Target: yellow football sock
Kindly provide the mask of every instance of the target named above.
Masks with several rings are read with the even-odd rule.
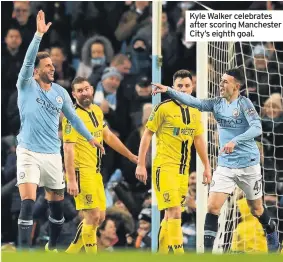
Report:
[[[82,222],[78,225],[77,230],[77,232],[75,238],[68,248],[65,252],[71,254],[75,254],[79,253],[81,249],[83,246],[82,234],[81,234],[83,222]]]
[[[168,245],[168,234],[167,221],[163,219],[160,226],[159,237],[159,247],[158,252],[162,254],[168,254],[169,250]]]
[[[175,254],[182,254],[184,253],[183,244],[183,237],[181,225],[181,219],[168,219],[167,223],[168,235],[168,244],[169,248],[170,246],[172,247]]]
[[[96,232],[94,229],[93,225],[88,225],[84,223],[82,227],[82,237],[83,243],[87,254],[88,253],[97,253],[97,243]]]

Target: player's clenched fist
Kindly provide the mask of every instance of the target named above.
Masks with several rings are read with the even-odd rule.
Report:
[[[79,189],[78,191],[78,185],[76,181],[75,180],[73,181],[68,181],[67,186],[67,192],[71,195],[75,197],[77,196],[79,192],[78,193]]]
[[[145,184],[146,184],[147,178],[147,171],[145,166],[142,166],[138,165],[136,169],[136,177],[137,179]]]

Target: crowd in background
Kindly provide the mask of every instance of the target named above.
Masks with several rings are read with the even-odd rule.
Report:
[[[104,113],[106,122],[111,129],[127,146],[134,154],[138,154],[139,143],[147,120],[152,109],[151,98],[152,9],[150,1],[60,2],[15,2],[1,2],[2,7],[1,100],[2,141],[1,146],[1,198],[2,204],[1,221],[2,225],[1,242],[17,244],[17,221],[20,209],[20,198],[16,183],[16,139],[20,126],[20,119],[17,104],[17,91],[16,86],[17,76],[22,65],[26,50],[35,32],[35,17],[40,8],[46,13],[46,22],[52,22],[49,32],[43,37],[39,51],[48,50],[55,68],[55,82],[64,87],[72,98],[71,83],[76,76],[86,76],[95,90],[94,103],[98,104]],[[247,81],[242,94],[249,96],[262,117],[264,134],[259,139],[263,154],[262,163],[264,174],[264,190],[268,195],[265,199],[275,218],[281,218],[281,233],[283,233],[283,147],[282,71],[283,51],[282,44],[278,43],[274,46],[268,43],[258,44],[245,44],[244,57],[238,56],[238,65],[244,65]],[[102,171],[107,197],[107,206],[106,219],[98,231],[98,248],[111,250],[121,248],[138,248],[149,249],[151,238],[151,179],[150,175],[146,186],[135,179],[135,165],[106,146],[106,154],[103,158]],[[179,69],[187,69],[192,71],[195,96],[196,84],[196,42],[185,42],[185,10],[203,10],[196,2],[177,1],[164,1],[162,15],[162,84],[171,85],[173,73]],[[191,250],[195,249],[196,176],[195,151],[193,147],[190,171],[190,180],[187,209],[183,214],[184,248]],[[48,240],[47,220],[49,212],[43,189],[39,189],[34,212],[33,245],[41,248]],[[81,214],[76,211],[73,198],[65,192],[65,222],[60,239],[61,248],[66,248],[75,236],[77,224],[81,221]],[[251,9],[282,8],[282,3],[250,2],[241,3],[231,2],[228,7],[224,2],[204,2],[213,9]],[[151,153],[146,156],[148,173],[151,174]],[[236,44],[236,53],[241,53],[239,48]],[[217,70],[211,65],[209,70]]]

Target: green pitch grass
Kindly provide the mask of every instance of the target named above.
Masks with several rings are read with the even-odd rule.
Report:
[[[213,262],[268,262],[283,262],[283,256],[278,254],[272,255],[253,255],[237,254],[229,255],[218,255],[204,254],[200,255],[194,254],[187,254],[180,256],[174,256],[173,254],[167,255],[162,255],[154,254],[143,252],[122,252],[104,253],[96,255],[97,256],[91,255],[82,254],[76,255],[70,255],[62,253],[57,254],[49,253],[36,252],[26,253],[16,253],[2,252],[2,262],[66,262],[120,262],[158,262],[156,261],[165,262],[198,262],[202,261]]]

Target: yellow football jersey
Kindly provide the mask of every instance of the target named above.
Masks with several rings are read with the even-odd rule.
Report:
[[[156,133],[156,139],[157,149],[156,156],[154,160],[154,165],[156,166],[173,165],[179,168],[179,174],[183,174],[188,172],[191,155],[190,154],[193,141],[195,136],[201,135],[203,132],[203,127],[201,121],[201,113],[197,109],[182,105],[178,102],[170,99],[163,102],[156,106],[148,120],[146,127],[153,132]]]
[[[95,173],[100,173],[101,163],[101,159],[102,155],[101,150],[97,148],[93,148],[84,137],[77,132],[71,125],[69,121],[65,118],[63,118],[62,125],[63,138],[63,142],[75,143],[75,168],[88,168],[95,169]],[[77,114],[84,123],[87,128],[96,140],[102,144],[103,142],[103,130],[106,126],[103,120],[104,116],[102,110],[98,106],[93,104],[90,110],[87,110],[77,105],[76,106],[76,110]]]

